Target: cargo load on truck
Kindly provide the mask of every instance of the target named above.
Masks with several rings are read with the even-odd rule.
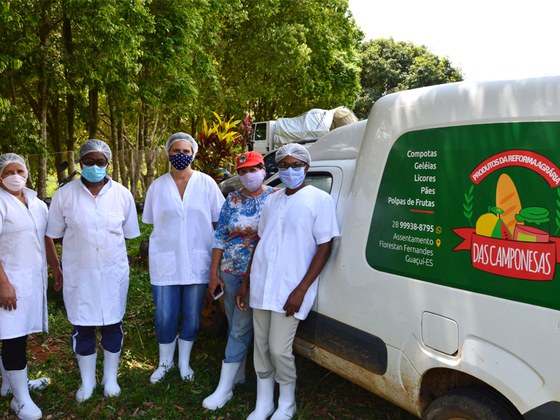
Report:
[[[293,142],[306,143],[311,143],[322,137],[333,129],[345,125],[359,121],[354,113],[346,107],[341,106],[330,110],[319,109],[319,108],[312,109],[298,116],[290,118],[280,118],[276,120],[257,122],[253,124],[253,131],[252,146],[254,150],[264,154],[278,148],[285,144]]]

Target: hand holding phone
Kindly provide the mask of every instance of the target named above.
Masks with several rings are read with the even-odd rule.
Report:
[[[224,293],[222,286],[218,284],[218,285],[215,289],[213,295],[214,300],[216,300],[220,298]]]

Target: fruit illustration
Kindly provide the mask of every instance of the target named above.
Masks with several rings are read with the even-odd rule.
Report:
[[[476,234],[483,236],[491,237],[495,226],[497,221],[499,220],[498,216],[493,213],[485,213],[478,218],[475,229]]]
[[[496,224],[492,233],[492,237],[494,238],[510,240],[512,239],[512,236],[507,226],[502,218],[499,218],[498,222]]]
[[[505,222],[500,217],[504,212],[500,207],[489,207],[488,212],[479,217],[476,223],[475,230],[476,234],[483,236],[510,240],[512,237],[510,232]]]

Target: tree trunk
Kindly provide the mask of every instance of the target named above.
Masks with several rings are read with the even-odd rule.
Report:
[[[131,186],[130,190],[136,200],[140,198],[140,192],[138,188],[138,184],[140,180],[142,163],[145,138],[146,134],[146,115],[148,111],[147,105],[143,104],[142,107],[142,111],[138,118],[137,135],[137,146],[136,150],[131,150],[132,155],[131,180]]]
[[[46,66],[48,54],[48,47],[50,30],[49,26],[48,11],[51,1],[43,1],[41,11],[41,21],[39,29],[39,47],[38,80],[38,94],[39,98],[38,102],[40,131],[40,139],[46,150],[48,144],[47,127],[47,99],[48,87]],[[38,165],[38,173],[36,190],[39,198],[44,199],[46,195],[47,161],[46,155],[40,155]]]
[[[120,176],[121,182],[125,187],[129,188],[129,179],[127,169],[127,159],[124,144],[124,119],[119,118],[117,124],[117,144],[118,154],[117,158],[119,161]]]
[[[111,147],[113,151],[112,168],[112,177],[115,181],[119,182],[119,157],[120,151],[118,147],[118,142],[117,138],[118,134],[117,132],[116,113],[114,102],[110,96],[108,99],[109,104],[110,118],[110,125]]]
[[[96,86],[90,87],[88,95],[89,102],[88,107],[88,133],[89,139],[95,139],[97,134],[98,120],[98,106],[99,88]]]
[[[145,144],[144,153],[146,164],[146,174],[142,178],[143,182],[142,187],[144,197],[147,191],[154,179],[156,160],[156,154],[154,148],[154,140],[158,135],[159,127],[158,129],[159,122],[159,118],[157,113],[154,118],[152,131],[145,140]]]
[[[67,96],[66,112],[67,122],[67,133],[66,146],[67,154],[66,159],[68,163],[68,167],[67,174],[70,175],[76,170],[74,150],[75,141],[74,136],[74,126],[75,104],[75,99],[74,95],[69,93]]]
[[[74,145],[75,144],[74,133],[75,103],[75,97],[69,89],[66,95],[66,108],[67,130],[66,148],[67,152],[66,159],[68,163],[67,173],[68,175],[72,174],[75,170]],[[69,62],[73,52],[73,42],[71,22],[65,13],[63,24],[63,35],[66,52]],[[73,79],[72,74],[69,69],[70,66],[66,66],[65,73],[67,81],[72,85]]]
[[[64,177],[64,171],[59,170],[62,166],[63,157],[61,145],[62,141],[61,129],[60,106],[60,101],[57,94],[57,97],[52,99],[48,108],[50,117],[48,120],[48,132],[50,135],[50,140],[54,153],[54,163],[56,171],[58,184]]]
[[[195,132],[196,134],[196,129],[198,122],[198,118],[194,116],[192,116],[191,119],[191,136],[192,134],[193,138],[196,138]]]

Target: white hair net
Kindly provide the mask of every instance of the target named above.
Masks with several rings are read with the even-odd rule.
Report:
[[[312,163],[311,162],[311,157],[309,152],[306,147],[300,144],[296,143],[288,143],[277,150],[275,157],[275,162],[278,163],[283,159],[288,156],[298,159],[308,164]]]
[[[86,155],[93,152],[100,152],[104,154],[108,161],[111,161],[112,153],[110,147],[104,142],[100,140],[96,139],[90,139],[83,143],[79,150],[79,158],[80,160]]]
[[[24,159],[20,156],[14,153],[7,153],[5,154],[0,155],[0,176],[4,170],[9,164],[16,163],[21,164],[24,168],[27,176],[28,170]]]
[[[193,153],[193,158],[197,154],[198,150],[198,145],[192,136],[186,133],[182,132],[177,132],[172,135],[167,141],[165,146],[165,150],[168,155],[171,147],[175,142],[180,141],[186,141],[191,144],[192,149]]]

